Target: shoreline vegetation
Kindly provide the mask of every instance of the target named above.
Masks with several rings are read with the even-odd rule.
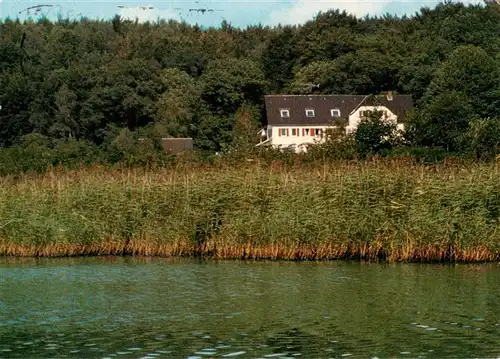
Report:
[[[364,161],[349,161],[302,163],[267,162],[258,160],[239,163],[179,164],[170,168],[132,168],[112,169],[98,165],[69,170],[58,167],[44,173],[0,177],[0,256],[34,257],[120,255],[178,257],[184,256],[223,259],[320,260],[349,259],[394,262],[492,262],[500,259],[500,166],[495,163],[476,163],[460,161],[426,165],[402,159],[375,159]]]
[[[394,262],[475,262],[499,260],[500,182],[498,178],[500,154],[500,26],[500,6],[444,2],[409,16],[356,17],[338,9],[323,12],[301,25],[235,27],[225,20],[217,27],[205,28],[183,22],[162,20],[142,23],[117,16],[109,20],[39,18],[30,20],[0,20],[0,256],[37,257],[95,255],[119,255],[298,260],[349,259]],[[329,133],[324,144],[312,146],[303,156],[255,146],[261,139],[259,133],[267,124],[264,95],[389,94],[410,94],[416,107],[405,116],[404,133],[382,120],[377,112],[363,119],[353,133],[347,134],[341,126]],[[192,137],[194,151],[176,157],[165,152],[160,139],[168,137]]]

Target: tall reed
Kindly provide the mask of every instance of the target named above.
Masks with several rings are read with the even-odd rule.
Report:
[[[496,165],[446,164],[427,166],[396,160],[380,160],[367,163],[323,163],[282,166],[278,161],[270,165],[254,162],[235,167],[218,163],[211,165],[186,165],[171,169],[146,170],[138,169],[107,170],[98,166],[71,171],[55,169],[43,175],[30,175],[0,178],[0,255],[15,256],[131,255],[200,256],[219,258],[284,259],[354,259],[400,261],[497,261],[500,253],[500,192],[499,169]]]

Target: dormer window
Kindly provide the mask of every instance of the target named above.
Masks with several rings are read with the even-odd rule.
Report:
[[[307,117],[315,117],[315,113],[313,109],[306,109],[306,111],[305,112]]]
[[[339,109],[331,109],[331,116],[334,117],[340,117],[341,115],[341,113]]]
[[[286,118],[290,117],[290,111],[286,109],[281,109],[280,111],[280,115],[282,118]]]

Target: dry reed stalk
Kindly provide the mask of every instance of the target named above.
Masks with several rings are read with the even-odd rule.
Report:
[[[406,250],[398,250],[391,252],[386,256],[379,250],[367,251],[366,246],[353,247],[349,248],[341,244],[337,245],[325,244],[317,246],[311,245],[296,245],[286,246],[274,243],[267,245],[253,245],[249,243],[238,244],[234,243],[230,244],[223,242],[218,244],[212,243],[202,248],[198,255],[205,258],[222,259],[282,260],[340,260],[349,259],[376,260],[381,259],[389,263],[400,262],[440,262],[449,260],[446,254],[446,249],[432,246],[415,248],[410,252]],[[192,244],[184,242],[176,242],[168,245],[134,242],[124,248],[122,244],[115,243],[75,244],[20,245],[5,243],[0,243],[0,256],[9,257],[56,257],[124,255],[174,257],[192,256],[196,251]],[[487,247],[458,250],[455,256],[455,261],[469,263],[494,261],[499,259],[499,255],[491,252]]]
[[[295,164],[291,168],[276,160],[269,166],[259,163],[233,168],[222,163],[212,167],[186,164],[179,168],[150,170],[121,168],[112,170],[97,167],[65,172],[56,167],[47,174],[0,178],[0,236],[6,240],[0,243],[0,255],[39,256],[118,255],[202,256],[214,258],[292,259],[353,259],[399,261],[497,261],[498,216],[496,211],[500,209],[500,187],[497,183],[498,166],[466,166],[454,162],[444,165],[426,166],[394,160],[373,159],[369,164],[350,162],[333,165]],[[220,218],[223,224],[218,235],[207,233],[202,245],[196,245],[192,238],[196,225],[207,229],[215,218]],[[89,244],[78,243],[88,238]]]

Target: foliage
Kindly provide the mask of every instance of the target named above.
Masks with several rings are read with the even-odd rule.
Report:
[[[155,128],[157,136],[165,137],[169,136],[180,137],[187,137],[191,135],[194,130],[193,122],[196,117],[196,113],[199,108],[199,104],[201,99],[201,93],[194,79],[187,73],[177,68],[167,68],[161,74],[161,80],[164,91],[159,97],[156,103],[155,120]]]
[[[235,164],[222,161],[209,166],[178,164],[168,169],[124,169],[108,171],[99,166],[69,171],[54,169],[45,174],[4,178],[0,183],[0,255],[48,256],[83,255],[121,255],[202,256],[218,258],[289,259],[353,259],[399,261],[438,261],[459,262],[498,261],[500,257],[499,244],[500,185],[498,181],[498,167],[493,165],[455,164],[422,165],[394,159],[372,160],[361,163],[341,161],[335,164],[319,161],[313,164],[295,164],[285,168],[280,160],[267,163],[257,161]]]
[[[379,154],[385,151],[386,152],[392,148],[396,141],[397,135],[396,125],[382,119],[381,115],[374,112],[374,113],[365,118],[363,118],[356,129],[354,137],[358,154],[362,157],[366,157],[368,155],[372,155]]]
[[[314,146],[310,146],[307,153],[307,158],[310,160],[315,161],[319,160],[324,161],[328,159],[335,160],[352,160],[357,158],[357,152],[355,136],[353,133],[347,134],[345,130],[345,126],[339,126],[327,132],[325,142]]]
[[[470,152],[477,158],[484,159],[495,159],[498,154],[500,154],[500,120],[499,116],[494,118],[480,119],[471,122],[467,134],[466,139],[468,143]]]
[[[32,171],[41,172],[45,171],[51,166],[55,166],[62,163],[69,168],[74,168],[84,164],[89,164],[103,159],[101,151],[93,144],[87,141],[74,139],[70,140],[58,140],[53,143],[45,136],[35,133],[23,136],[20,143],[12,147],[0,149],[0,175]]]
[[[259,110],[256,106],[244,105],[238,110],[234,116],[235,118],[235,122],[232,135],[232,141],[231,150],[242,153],[247,153],[251,152],[255,145],[259,140],[258,129],[259,131],[259,117],[260,115]]]
[[[228,59],[219,59],[209,62],[205,71],[200,78],[200,83],[202,90],[202,97],[210,106],[214,113],[219,114],[233,114],[245,102],[249,102],[253,104],[258,104],[264,92],[263,90],[265,85],[264,75],[257,62],[247,59],[240,59],[230,58]]]
[[[414,119],[412,131],[417,144],[427,146],[439,146],[451,151],[467,152],[469,148],[469,139],[466,134],[473,120],[497,116],[500,103],[500,65],[486,51],[479,47],[470,45],[464,45],[455,49],[447,60],[439,67],[422,100],[423,104],[419,113]],[[474,148],[479,149],[477,143]]]
[[[459,47],[452,52],[450,56],[438,69],[428,89],[424,99],[425,102],[432,104],[433,98],[441,94],[446,93],[455,92],[463,95],[461,101],[469,104],[472,108],[473,113],[479,117],[484,118],[495,115],[500,107],[500,66],[494,58],[488,55],[486,51],[479,47],[470,45]]]
[[[453,91],[441,93],[437,95],[426,105],[424,109],[409,119],[408,124],[409,129],[408,134],[410,141],[416,145],[423,146],[433,146],[442,147],[449,151],[462,151],[464,144],[464,135],[468,128],[471,121],[476,118],[473,108],[468,99],[463,93]]]
[[[291,27],[286,27],[283,29],[277,29],[271,33],[271,38],[269,41],[268,45],[263,52],[261,60],[266,77],[271,80],[270,89],[273,92],[277,92],[285,86],[293,77],[293,70],[297,61],[297,57],[300,52],[296,44],[296,29]]]
[[[417,107],[408,124],[405,138],[408,145],[423,148],[433,147],[486,159],[493,158],[493,137],[486,134],[495,128],[490,119],[500,118],[500,12],[497,6],[485,6],[446,2],[433,9],[423,8],[411,17],[357,17],[335,10],[321,13],[303,25],[270,27],[256,26],[240,29],[225,22],[218,28],[203,28],[173,21],[163,21],[143,24],[115,17],[110,20],[51,21],[44,19],[24,21],[0,20],[0,157],[12,159],[5,168],[41,169],[57,161],[73,163],[80,152],[96,161],[123,161],[127,158],[133,163],[162,162],[156,152],[158,138],[172,136],[193,137],[196,149],[212,157],[216,153],[251,147],[252,133],[265,125],[262,95],[267,93],[374,94],[389,90],[412,95]],[[372,145],[357,147],[360,151],[377,152],[389,148],[387,143],[377,147],[371,139],[363,139]],[[147,132],[153,144],[135,143],[142,132]],[[27,143],[37,136],[47,141],[47,147]],[[52,151],[63,151],[57,155],[43,155]]]

